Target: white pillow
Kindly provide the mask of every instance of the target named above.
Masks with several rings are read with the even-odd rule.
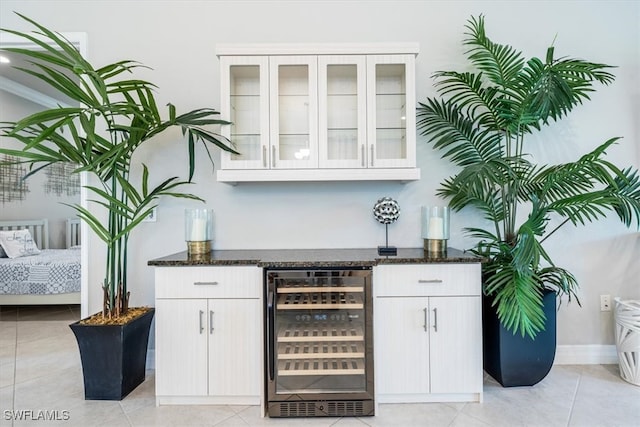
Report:
[[[24,256],[39,254],[40,252],[32,238],[32,237],[28,229],[23,229],[21,230],[10,230],[0,231],[0,245],[4,250],[9,258],[16,258]]]

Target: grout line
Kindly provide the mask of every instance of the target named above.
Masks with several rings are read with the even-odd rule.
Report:
[[[16,379],[17,369],[18,353],[17,355],[18,349],[18,324],[17,320],[18,308],[16,311],[16,320],[14,321],[15,329],[14,355],[14,359],[12,389],[12,405],[11,409],[14,414],[16,409],[15,407],[16,401]],[[14,417],[12,417],[11,422],[11,426],[13,427],[15,423]]]
[[[133,424],[130,418],[129,419],[129,415],[125,410],[122,404],[122,401],[119,401],[118,403],[126,419],[129,426],[132,427],[133,427]]]
[[[572,398],[572,402],[571,407],[569,412],[569,416],[567,422],[567,426],[571,426],[571,421],[573,414],[577,396],[578,390],[580,386],[583,374],[583,371],[581,367],[580,372],[580,374],[578,378]]]

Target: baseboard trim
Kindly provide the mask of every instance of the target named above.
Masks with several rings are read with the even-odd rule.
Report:
[[[618,359],[615,345],[558,345],[556,349],[556,354],[554,362],[555,365],[605,364],[618,364]]]

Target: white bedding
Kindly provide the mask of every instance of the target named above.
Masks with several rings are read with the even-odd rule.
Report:
[[[22,295],[26,294],[37,295],[64,294],[64,293],[80,292],[81,273],[80,250],[78,246],[70,249],[43,249],[40,254],[11,259],[7,258],[0,258],[0,295]]]

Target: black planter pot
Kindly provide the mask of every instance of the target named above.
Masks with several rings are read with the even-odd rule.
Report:
[[[121,400],[140,384],[144,381],[147,349],[150,327],[154,314],[154,308],[143,315],[124,325],[82,325],[78,322],[69,325],[75,335],[79,346],[84,380],[85,400]]]
[[[545,291],[543,297],[543,308],[546,319],[546,327],[544,331],[538,332],[534,340],[527,336],[523,337],[518,333],[514,334],[503,327],[499,322],[495,308],[491,306],[491,299],[483,296],[483,346],[484,370],[495,379],[504,387],[529,386],[536,384],[546,377],[552,367],[556,350],[556,294],[552,291]]]

